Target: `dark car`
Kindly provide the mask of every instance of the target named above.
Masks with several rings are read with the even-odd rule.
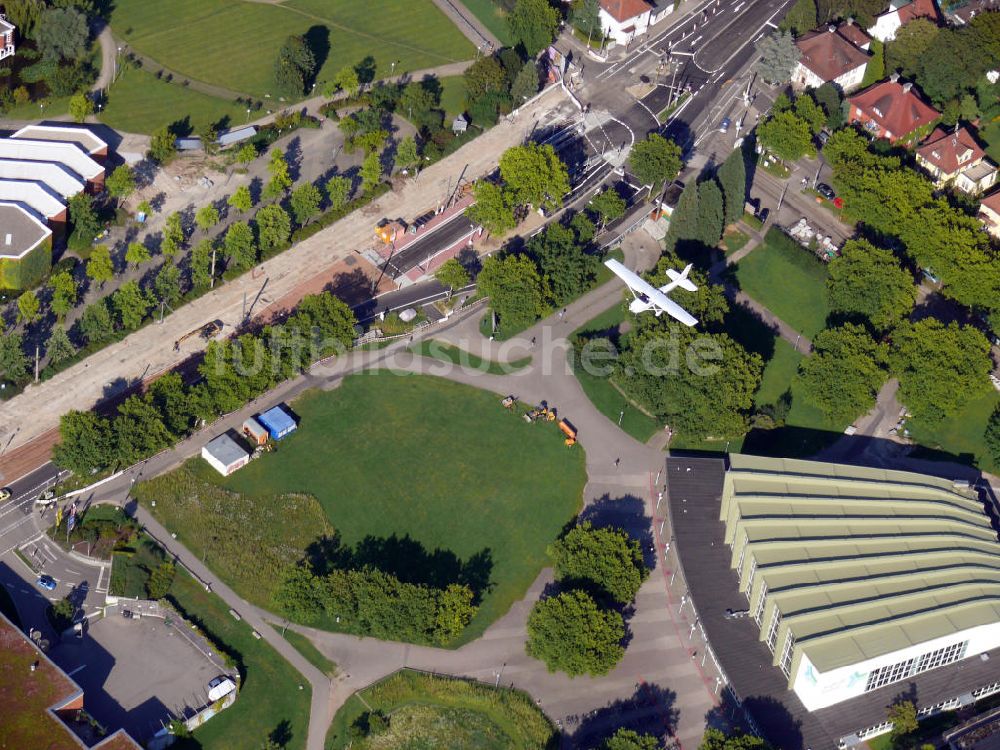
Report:
[[[831,187],[825,183],[818,183],[816,187],[816,192],[824,198],[832,201],[835,197],[835,193]]]
[[[56,581],[51,576],[44,574],[37,579],[37,584],[42,588],[48,591],[53,591],[57,585]]]
[[[719,128],[719,132],[723,134],[727,132],[731,124],[730,118],[726,117],[721,122]]]

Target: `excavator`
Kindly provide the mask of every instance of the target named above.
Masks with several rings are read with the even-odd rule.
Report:
[[[198,335],[205,340],[209,339],[223,329],[223,323],[219,319],[208,323],[185,334],[174,342],[174,351],[179,351],[182,343],[189,338],[193,336]]]

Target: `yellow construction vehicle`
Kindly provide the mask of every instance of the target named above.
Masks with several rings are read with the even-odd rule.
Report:
[[[577,440],[577,430],[566,418],[559,421],[559,429],[566,435],[565,444],[570,447],[576,444]]]

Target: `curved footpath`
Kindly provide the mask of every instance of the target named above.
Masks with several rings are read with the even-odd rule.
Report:
[[[621,285],[612,280],[570,305],[564,317],[551,316],[508,343],[488,342],[478,332],[481,307],[458,316],[454,322],[431,328],[414,338],[437,338],[487,357],[515,359],[531,351],[532,365],[509,375],[497,376],[447,367],[409,352],[407,339],[380,351],[360,352],[311,368],[309,374],[290,381],[164,454],[152,458],[94,494],[93,502],[124,502],[133,477],[162,474],[198,452],[206,440],[239,423],[250,413],[291,398],[311,387],[335,388],[344,376],[369,367],[389,366],[406,372],[427,372],[502,394],[514,392],[528,402],[549,401],[579,429],[580,441],[588,455],[584,515],[599,522],[614,521],[640,538],[654,573],[640,590],[629,626],[632,635],[622,662],[606,678],[571,678],[548,673],[542,664],[527,657],[524,651],[526,614],[552,576],[544,570],[521,601],[487,630],[483,637],[457,650],[436,649],[298,628],[339,665],[339,674],[332,682],[304,660],[268,623],[281,618],[246,603],[141,507],[136,516],[164,546],[244,618],[309,681],[313,691],[307,750],[321,750],[333,714],[353,692],[403,666],[515,685],[529,691],[564,730],[570,746],[625,722],[674,733],[683,744],[693,748],[703,734],[706,713],[716,707],[715,680],[703,672],[699,642],[691,643],[689,626],[667,582],[672,580],[663,546],[654,541],[661,531],[654,480],[663,464],[663,454],[633,440],[592,407],[566,363],[567,334],[622,299]]]

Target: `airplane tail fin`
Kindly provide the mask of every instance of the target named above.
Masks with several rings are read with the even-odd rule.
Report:
[[[667,269],[666,273],[672,282],[659,289],[665,293],[676,287],[680,287],[689,291],[696,291],[698,287],[693,282],[689,280],[688,275],[693,265],[689,263],[682,272],[678,272],[672,269]]]

